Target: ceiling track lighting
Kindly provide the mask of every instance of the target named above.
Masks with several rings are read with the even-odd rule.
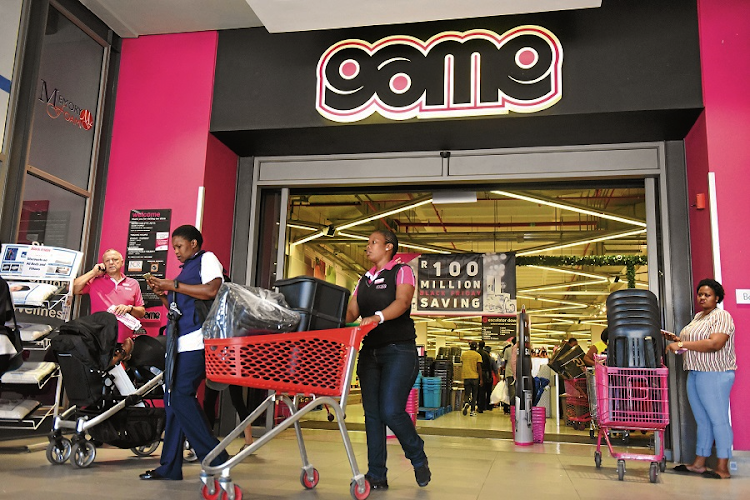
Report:
[[[499,190],[493,190],[492,193],[536,204],[546,205],[551,207],[575,212],[596,217],[615,221],[646,228],[646,222],[637,219],[625,217],[606,212],[593,210],[567,203],[563,203],[546,198]]]

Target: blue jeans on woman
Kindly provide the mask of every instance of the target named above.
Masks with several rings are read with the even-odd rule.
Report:
[[[405,453],[415,469],[423,465],[428,460],[424,451],[424,442],[419,436],[412,420],[406,411],[407,400],[418,373],[418,358],[415,345],[411,342],[402,344],[391,344],[378,348],[360,351],[357,372],[360,384],[364,411],[368,454],[368,476],[377,481],[386,479],[387,470],[386,463],[386,426],[388,426],[398,439]]]
[[[712,446],[715,440],[717,458],[727,459],[732,457],[733,432],[729,421],[729,396],[735,377],[735,371],[716,372],[689,371],[687,381],[688,399],[697,425],[696,454],[703,457],[709,457],[712,453]]]

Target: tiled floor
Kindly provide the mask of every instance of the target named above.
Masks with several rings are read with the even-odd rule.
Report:
[[[395,439],[389,445],[389,490],[372,492],[370,499],[475,499],[536,498],[570,500],[580,499],[637,500],[747,499],[750,494],[750,477],[737,477],[724,481],[677,475],[668,471],[660,475],[656,484],[648,483],[648,463],[629,461],[624,481],[617,480],[616,461],[606,454],[601,469],[596,469],[593,460],[594,446],[590,444],[548,443],[518,448],[511,440],[423,435],[433,474],[433,481],[425,488],[418,488],[412,470]],[[0,442],[5,449],[0,455],[0,498],[30,500],[40,498],[131,499],[200,499],[199,463],[184,465],[185,481],[140,481],[137,474],[157,466],[159,457],[137,458],[130,451],[104,447],[98,450],[95,462],[88,469],[78,469],[68,464],[50,465],[45,457],[43,438],[37,438],[38,447],[32,452],[11,452],[8,447],[32,442]],[[320,474],[320,482],[314,490],[305,490],[300,484],[301,464],[294,432],[286,431],[231,470],[232,479],[243,489],[243,499],[348,499],[352,474],[338,431],[304,429],[308,457]],[[360,467],[366,467],[366,450],[364,432],[351,430],[350,435]],[[230,453],[236,452],[242,443],[238,440],[230,445]]]

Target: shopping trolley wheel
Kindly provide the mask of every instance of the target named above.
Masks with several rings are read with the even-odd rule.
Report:
[[[656,483],[658,475],[658,471],[659,465],[657,462],[651,462],[649,470],[649,479],[651,483]]]
[[[329,414],[328,413],[327,418],[329,422],[333,422],[334,418],[334,415],[333,414]]]
[[[72,445],[71,454],[71,462],[75,467],[82,468],[87,468],[92,464],[96,456],[96,448],[93,443],[85,440],[81,440]]]
[[[304,488],[311,489],[315,488],[319,481],[319,473],[317,469],[313,468],[312,473],[312,479],[309,478],[305,470],[303,469],[300,476],[300,481]]]
[[[71,454],[72,445],[70,440],[66,438],[61,438],[59,441],[59,445],[54,441],[50,442],[47,447],[46,454],[48,461],[52,464],[62,464],[67,461]]]
[[[617,461],[617,466],[618,480],[623,481],[625,473],[625,461],[621,459]]]
[[[665,472],[667,464],[667,462],[666,455],[665,457],[664,455],[659,463],[660,468],[660,472]]]
[[[136,456],[143,457],[147,457],[151,455],[159,446],[160,440],[157,440],[149,444],[138,447],[131,448],[131,450]]]
[[[208,480],[213,483],[213,493],[211,493],[210,489],[208,484],[203,484],[201,488],[201,497],[205,500],[218,500],[220,495],[221,495],[222,491],[216,479],[210,478]]]
[[[234,484],[233,487],[233,498],[228,491],[219,490],[221,494],[218,500],[242,500],[243,496],[242,490],[238,485]]]
[[[601,467],[602,459],[602,455],[600,451],[596,451],[594,457],[595,464],[597,469]]]
[[[367,499],[369,495],[371,490],[371,486],[368,480],[364,478],[364,486],[360,488],[356,481],[353,480],[350,485],[350,491],[351,495],[354,500],[362,500]]]

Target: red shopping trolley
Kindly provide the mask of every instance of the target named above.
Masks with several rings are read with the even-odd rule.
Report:
[[[618,480],[623,480],[625,473],[625,460],[650,461],[649,478],[652,483],[656,482],[659,473],[666,469],[666,459],[664,455],[664,430],[669,422],[667,368],[623,368],[606,366],[603,362],[604,357],[598,356],[595,368],[596,394],[596,407],[598,426],[597,448],[595,454],[595,466],[600,469],[602,460],[601,443],[603,436],[613,458],[617,459]],[[616,453],[613,449],[610,439],[610,431],[614,429],[629,431],[637,430],[654,432],[654,454]]]
[[[207,500],[242,500],[242,489],[231,481],[231,469],[289,427],[294,426],[302,462],[300,481],[306,489],[314,489],[318,482],[319,473],[308,460],[299,422],[301,418],[320,404],[327,404],[334,410],[353,475],[350,485],[350,493],[355,500],[368,498],[371,489],[368,481],[359,471],[344,421],[344,410],[352,378],[356,354],[363,338],[376,324],[366,326],[277,334],[205,340],[206,372],[208,379],[217,382],[276,391],[265,400],[206,456],[201,465],[202,497]],[[244,430],[248,425],[269,408],[273,409],[278,402],[286,406],[290,416],[236,455],[222,464],[215,466],[210,465]],[[312,401],[305,405],[300,405],[300,397],[311,397]],[[219,473],[219,480],[213,477]]]

